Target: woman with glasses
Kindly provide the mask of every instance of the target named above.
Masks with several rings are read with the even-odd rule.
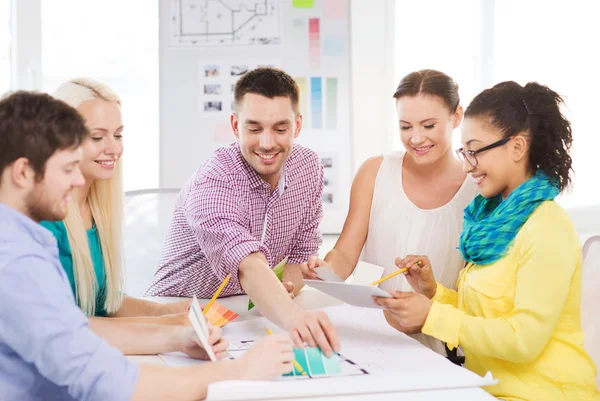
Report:
[[[481,192],[467,208],[459,246],[461,254],[469,264],[461,271],[457,292],[436,280],[432,271],[437,263],[425,256],[411,255],[402,262],[409,267],[406,277],[416,292],[394,292],[391,299],[376,298],[376,302],[385,307],[398,323],[405,326],[422,325],[423,332],[447,343],[449,347],[463,347],[466,358],[465,366],[481,376],[490,370],[499,383],[487,388],[494,396],[507,400],[600,400],[595,381],[596,367],[584,349],[580,319],[581,277],[581,244],[573,223],[567,213],[553,199],[569,186],[572,160],[569,155],[572,139],[570,122],[560,113],[561,96],[544,86],[532,82],[523,87],[514,82],[504,82],[479,94],[467,108],[462,129],[463,148],[459,150],[465,170],[476,180]]]
[[[359,259],[385,268],[384,275],[396,271],[399,258],[411,254],[429,254],[439,268],[434,273],[437,280],[454,289],[459,272],[465,264],[457,248],[465,208],[477,194],[477,186],[462,170],[460,162],[451,148],[453,131],[462,123],[463,109],[460,104],[457,84],[446,74],[432,70],[422,70],[408,75],[401,80],[394,94],[402,143],[406,149],[368,159],[358,171],[351,190],[350,208],[342,233],[333,250],[327,254],[324,261],[316,258],[309,260],[304,272],[306,276],[315,278],[314,267],[328,265],[345,280],[353,271]],[[412,336],[435,351],[445,355],[444,344],[438,340],[420,333],[420,326],[401,326],[386,313],[386,317],[392,326]],[[410,286],[404,276],[398,276],[379,285],[386,290],[410,291]]]

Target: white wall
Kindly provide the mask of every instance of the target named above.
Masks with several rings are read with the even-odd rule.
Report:
[[[352,98],[353,148],[353,174],[367,158],[392,150],[393,143],[392,138],[396,128],[393,124],[395,113],[393,95],[396,83],[394,81],[394,0],[351,0],[351,58]]]
[[[13,37],[11,41],[13,45],[11,48],[12,70],[12,81],[11,85],[13,89],[28,90],[40,90],[42,85],[41,50],[42,41],[41,32],[42,28],[41,19],[41,0],[13,0],[11,3],[12,8],[11,33]]]

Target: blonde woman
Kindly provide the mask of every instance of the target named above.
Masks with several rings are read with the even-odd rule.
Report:
[[[53,96],[76,108],[86,121],[90,134],[89,138],[82,145],[83,152],[80,166],[86,183],[74,193],[74,202],[69,202],[68,214],[64,221],[40,223],[55,235],[58,243],[60,261],[67,274],[77,303],[88,316],[128,317],[138,321],[174,324],[185,323],[189,301],[172,304],[160,304],[129,297],[123,291],[122,223],[123,219],[122,194],[122,167],[120,161],[123,151],[123,128],[120,98],[106,85],[88,77],[65,82],[54,92]]]

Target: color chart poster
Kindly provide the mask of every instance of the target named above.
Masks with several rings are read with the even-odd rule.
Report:
[[[318,153],[325,170],[325,189],[322,201],[326,210],[320,228],[323,233],[340,233],[347,213],[353,173],[352,156],[352,99],[350,65],[351,36],[350,31],[350,0],[166,0],[160,2],[159,56],[161,65],[160,102],[161,135],[168,135],[169,139],[161,147],[161,159],[175,161],[174,167],[161,172],[161,185],[175,187],[184,185],[197,168],[212,156],[215,150],[236,141],[230,122],[235,83],[245,73],[259,66],[274,66],[283,70],[295,79],[299,89],[299,108],[302,115],[302,130],[295,142]]]

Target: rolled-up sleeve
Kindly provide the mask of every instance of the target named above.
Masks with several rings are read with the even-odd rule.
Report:
[[[216,177],[205,176],[199,178],[192,188],[189,198],[185,205],[185,217],[193,233],[215,274],[221,282],[230,273],[231,278],[227,286],[228,291],[243,292],[238,275],[240,262],[252,253],[261,252],[269,259],[269,249],[252,235],[248,228],[248,215],[245,211],[241,197],[238,193],[239,189],[234,183],[226,178],[220,179]]]
[[[116,349],[94,334],[89,328],[87,319],[75,303],[66,278],[59,273],[58,268],[42,257],[25,256],[10,262],[0,270],[0,341],[8,346],[27,363],[32,364],[43,377],[60,387],[64,387],[74,399],[91,401],[110,400],[131,400],[138,377],[138,366],[130,362]]]
[[[289,255],[288,264],[300,264],[305,262],[312,256],[318,255],[318,251],[322,243],[322,235],[319,228],[323,215],[322,197],[324,185],[324,176],[323,169],[319,162],[319,172],[320,176],[319,185],[315,187],[314,191],[310,196],[310,201],[303,218],[303,222],[294,239],[292,248]]]

